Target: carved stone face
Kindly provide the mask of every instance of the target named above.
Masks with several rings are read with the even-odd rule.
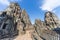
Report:
[[[49,11],[46,15],[47,17],[51,15],[50,14]]]
[[[11,8],[15,5],[13,4],[11,4],[10,7]]]

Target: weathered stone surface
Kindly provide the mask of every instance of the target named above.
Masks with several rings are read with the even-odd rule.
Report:
[[[37,19],[36,18],[34,26],[35,28],[35,33],[33,33],[33,38],[36,40],[43,40],[40,36],[42,32],[45,28],[45,25],[41,20]]]
[[[0,39],[9,38],[13,37],[12,38],[16,35],[17,35],[17,31],[14,25],[14,24],[13,20],[14,22],[13,17],[10,16],[5,13],[7,12],[2,12],[2,14],[0,16]]]
[[[0,12],[0,38],[3,38],[1,40],[60,40],[60,36],[58,32],[60,32],[59,26],[60,27],[60,22],[56,15],[49,11],[48,12],[46,12],[44,21],[42,21],[38,19],[35,20],[35,24],[34,25],[32,25],[29,18],[29,15],[27,13],[25,9],[22,10],[19,5],[18,3],[11,3],[9,7],[5,11]],[[18,34],[18,36],[16,36]],[[17,30],[17,29],[19,29]],[[20,30],[18,31],[18,30]],[[18,33],[18,32],[20,32]],[[53,29],[53,30],[52,29]],[[57,30],[58,29],[58,30]]]
[[[2,40],[6,40],[3,38],[7,38],[5,39],[8,40],[8,38],[12,37],[12,40],[15,36],[16,35],[18,34],[17,28],[17,24],[16,23],[18,19],[18,18],[20,16],[14,15],[19,13],[20,15],[20,12],[19,8],[20,8],[18,4],[16,3],[11,3],[11,5],[3,12],[1,12],[0,17],[0,38],[2,38]],[[17,18],[16,19],[16,17],[17,17]]]
[[[40,21],[42,20],[36,19],[35,22],[35,26],[34,24],[35,29],[35,33],[33,33],[33,36],[35,37],[32,37],[38,40],[40,39],[45,40],[52,40],[53,38],[53,40],[57,39],[58,40],[59,37],[60,39],[59,35],[60,36],[58,33],[52,30],[48,30],[45,24],[45,22]],[[34,34],[35,34],[35,35],[34,36]]]
[[[20,34],[21,32],[22,34],[23,30],[24,25],[22,21],[21,23],[21,9],[18,3],[11,3],[10,5],[6,10],[8,15],[12,16],[14,20],[14,23],[17,28],[19,31]]]
[[[25,26],[23,22],[22,23],[20,19],[17,23],[17,29],[19,30],[19,34],[25,34],[25,29],[24,28]]]
[[[48,28],[49,29],[53,29],[59,27],[59,22],[58,24],[59,20],[58,17],[54,14],[53,13],[48,11],[47,13],[46,11],[45,17],[45,21],[46,25]]]
[[[31,23],[28,15],[25,10],[22,10],[21,14],[19,15],[20,17],[17,22],[17,28],[21,31],[19,32],[24,34],[26,30],[33,29],[33,27]]]
[[[20,17],[21,11],[21,9],[19,5],[17,4],[19,3],[11,3],[9,7],[5,10],[7,13],[9,15],[13,17],[14,17],[14,22],[17,22],[19,17]]]
[[[56,15],[51,12],[48,11],[48,12],[46,12],[46,14],[45,14],[45,21],[42,21],[38,19],[35,20],[35,24],[34,23],[35,31],[36,31],[36,33],[37,33],[38,37],[35,37],[36,36],[36,34],[34,35],[34,38],[38,39],[37,38],[40,38],[44,40],[52,40],[53,39],[53,40],[56,40],[56,39],[59,40],[58,38],[60,38],[59,36],[60,36],[59,34],[60,34],[59,32],[60,32],[60,30],[59,30],[59,20]],[[52,29],[54,29],[52,30]],[[53,31],[54,30],[54,31]],[[38,40],[39,40],[39,39]]]
[[[17,28],[22,32],[26,30],[24,29],[26,29],[30,28],[28,27],[32,25],[30,21],[29,17],[25,10],[21,10],[20,6],[16,3],[11,3],[11,4],[6,10],[8,15],[9,15],[13,17],[14,17],[14,23],[18,24],[17,25]]]
[[[27,29],[32,28],[32,24],[31,23],[28,15],[25,10],[26,9],[22,10],[21,16],[22,20],[23,21],[25,25],[25,29]]]

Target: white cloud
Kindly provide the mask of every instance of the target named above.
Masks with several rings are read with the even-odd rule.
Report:
[[[7,0],[0,0],[0,4],[5,5],[9,5],[11,3]]]
[[[60,6],[60,0],[43,0],[43,2],[42,6],[39,7],[43,10],[46,10],[51,11],[57,7]]]

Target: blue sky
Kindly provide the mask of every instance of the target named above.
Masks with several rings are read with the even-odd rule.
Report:
[[[20,7],[23,9],[25,9],[29,16],[32,23],[34,23],[35,19],[39,19],[43,21],[44,19],[44,15],[46,11],[50,11],[54,12],[60,19],[60,0],[0,0],[0,11],[1,11],[7,8],[7,7],[10,3],[11,2],[15,2],[15,1],[19,3]]]

